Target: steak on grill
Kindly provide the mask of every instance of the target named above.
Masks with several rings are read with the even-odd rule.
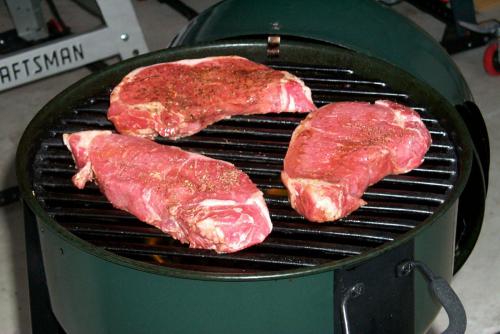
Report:
[[[234,252],[263,241],[271,231],[272,225],[263,195],[251,181],[247,175],[235,168],[232,164],[185,151],[175,147],[162,145],[142,138],[113,134],[109,131],[86,131],[63,135],[64,142],[71,152],[79,170],[73,178],[73,182],[81,190],[87,181],[95,180],[100,189],[114,206],[129,212],[141,220],[156,227],[169,234],[174,238],[195,248],[213,249],[217,252]]]
[[[366,203],[361,198],[367,187],[377,182],[387,175],[405,173],[420,165],[431,143],[430,134],[417,113],[409,108],[394,102],[380,100],[373,104],[361,102],[346,102],[329,104],[311,113],[294,131],[284,162],[284,169],[282,173],[282,181],[287,187],[292,207],[309,220],[316,222],[332,221],[345,216]]]
[[[108,118],[120,133],[150,138],[159,135],[173,139],[191,135],[220,120],[234,115],[257,114],[276,112],[308,112],[316,109],[312,101],[310,89],[298,78],[285,71],[278,71],[238,56],[222,56],[163,63],[136,69],[127,75],[114,89],[111,95]]]

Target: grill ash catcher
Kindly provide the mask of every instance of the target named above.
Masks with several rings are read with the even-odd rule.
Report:
[[[315,1],[223,1],[194,18],[172,43],[172,48],[126,60],[84,79],[59,94],[40,111],[26,129],[18,149],[16,166],[21,194],[24,200],[33,333],[424,333],[443,305],[451,318],[447,333],[464,333],[466,324],[464,309],[448,283],[465,262],[478,238],[483,218],[489,166],[489,147],[485,124],[458,69],[435,41],[406,19],[374,1],[339,2]],[[432,134],[433,143],[421,166],[407,174],[388,177],[368,189],[364,197],[368,204],[340,221],[326,224],[310,224],[291,209],[279,176],[291,134],[304,115],[274,114],[235,117],[217,123],[199,133],[173,142],[163,138],[156,141],[231,162],[248,174],[264,193],[275,229],[264,243],[234,254],[222,254],[188,248],[108,203],[95,185],[79,191],[70,182],[75,169],[70,154],[61,141],[62,133],[91,129],[113,129],[106,117],[110,89],[133,69],[153,63],[220,55],[239,55],[297,75],[312,89],[314,102],[319,106],[336,101],[389,99],[415,108]]]

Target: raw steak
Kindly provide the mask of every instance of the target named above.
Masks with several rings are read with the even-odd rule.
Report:
[[[288,189],[289,197],[292,207],[309,220],[316,222],[332,221],[345,216],[366,203],[361,198],[367,187],[377,182],[387,175],[405,173],[420,165],[431,143],[430,135],[418,114],[408,107],[389,101],[376,101],[375,104],[359,102],[346,102],[329,104],[310,114],[294,131],[284,162],[284,170],[282,174],[282,180]]]
[[[259,114],[274,112],[308,112],[316,109],[311,99],[311,91],[301,80],[287,72],[274,70],[266,66],[252,62],[245,58],[234,56],[184,60],[168,63],[162,63],[137,69],[125,76],[119,85],[115,87],[111,95],[108,116],[120,133],[151,138],[158,134],[165,137],[176,138],[191,135],[220,120],[234,115]]]
[[[81,190],[87,181],[95,180],[100,189],[114,206],[129,212],[141,220],[158,228],[193,248],[213,249],[218,252],[234,252],[258,243],[262,242],[272,229],[269,213],[261,193],[245,173],[238,170],[230,163],[187,152],[175,147],[161,145],[146,139],[115,134],[108,131],[86,131],[64,135],[64,142],[72,153],[79,171],[73,178],[73,183]]]

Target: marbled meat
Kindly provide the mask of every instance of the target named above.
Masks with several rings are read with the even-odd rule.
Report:
[[[129,212],[142,221],[152,225],[193,248],[212,249],[219,253],[234,252],[262,242],[271,231],[272,226],[268,211],[262,194],[245,173],[238,170],[230,163],[187,152],[175,147],[163,145],[142,138],[113,134],[109,131],[86,131],[63,135],[64,142],[72,153],[78,169],[72,180],[76,187],[82,189],[88,181],[95,180],[101,191],[115,207]]]
[[[108,119],[114,124],[117,131],[123,134],[152,138],[159,135],[173,139],[191,135],[218,121],[234,115],[259,114],[276,112],[308,112],[316,109],[311,98],[311,91],[300,79],[285,71],[278,71],[238,56],[222,56],[162,63],[136,69],[124,77],[122,81],[112,90]]]
[[[282,179],[288,190],[290,202],[293,208],[309,220],[315,222],[333,221],[347,215],[366,203],[361,198],[367,187],[377,182],[387,175],[405,173],[417,167],[423,162],[424,156],[431,144],[431,136],[417,113],[408,107],[389,101],[377,101],[373,104],[361,102],[345,102],[329,104],[313,112],[295,129],[285,158]]]

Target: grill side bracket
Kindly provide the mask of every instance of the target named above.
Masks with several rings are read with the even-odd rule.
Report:
[[[363,284],[363,293],[356,298],[351,298],[347,306],[347,312],[349,323],[350,333],[380,333],[393,334],[406,333],[410,334],[415,332],[414,283],[413,275],[398,277],[396,270],[397,266],[404,260],[413,258],[414,241],[411,240],[369,261],[365,261],[358,266],[336,271],[334,278],[334,305],[341,305],[343,297],[352,287]],[[343,329],[339,326],[343,323],[340,310],[334,310],[334,323],[337,327],[333,333],[343,333]]]

